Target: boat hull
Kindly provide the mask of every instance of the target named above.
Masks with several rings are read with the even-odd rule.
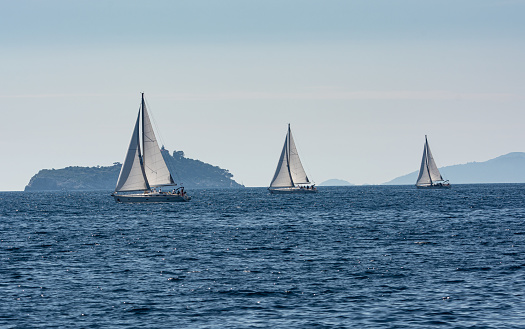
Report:
[[[268,189],[271,194],[304,194],[317,193],[317,189],[310,189],[294,187],[292,188],[278,188]]]
[[[419,189],[450,189],[451,187],[450,183],[445,185],[437,185],[419,186],[416,185],[416,187]]]
[[[186,202],[191,200],[191,197],[186,195],[183,196],[175,194],[167,193],[157,193],[153,194],[149,193],[147,194],[112,194],[112,195],[117,203],[159,203],[182,202]]]

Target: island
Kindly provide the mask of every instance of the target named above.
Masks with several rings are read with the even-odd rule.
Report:
[[[328,180],[323,182],[318,185],[320,186],[350,186],[355,185],[345,180],[337,179],[330,179]]]
[[[115,188],[122,164],[116,161],[112,166],[96,166],[92,167],[72,166],[60,169],[43,169],[31,178],[28,184],[25,188],[25,191],[50,191],[63,190],[70,191],[93,190],[112,190]],[[188,188],[240,188],[245,187],[233,180],[233,176],[228,170],[194,159],[186,158],[183,151],[175,151],[170,155],[168,150],[162,147],[161,152],[171,172],[176,183]]]

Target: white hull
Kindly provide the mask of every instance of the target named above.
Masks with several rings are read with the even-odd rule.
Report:
[[[192,198],[187,195],[182,196],[177,194],[167,193],[144,193],[142,194],[112,194],[116,202],[123,203],[153,203],[176,202],[184,202],[188,201]]]
[[[446,189],[451,188],[451,185],[449,184],[437,184],[433,185],[423,185],[419,186],[417,185],[415,186],[419,189]]]
[[[291,187],[293,188],[270,188],[268,189],[271,194],[287,194],[298,193],[302,194],[309,193],[317,193],[317,189],[310,189],[295,187]]]

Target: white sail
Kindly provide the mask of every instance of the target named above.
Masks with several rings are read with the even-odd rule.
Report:
[[[440,173],[433,157],[427,141],[427,148],[428,168],[431,180],[434,182],[439,181],[443,181],[443,179]]]
[[[444,181],[438,169],[429,147],[428,142],[425,135],[425,143],[422,161],[419,174],[418,179],[416,183],[417,186],[424,186],[431,185],[435,182]]]
[[[270,187],[293,187],[294,185],[289,171],[288,152],[289,147],[288,146],[289,143],[288,134],[287,135],[285,141],[277,167],[274,176],[270,185]]]
[[[115,191],[117,192],[128,191],[146,190],[150,188],[147,181],[141,164],[140,153],[139,128],[140,114],[140,110],[135,126],[124,163],[122,166]]]
[[[426,143],[425,145],[422,160],[418,178],[416,184],[416,185],[420,186],[425,185],[429,185],[432,183],[431,182],[428,170],[427,161],[427,152]]]
[[[290,173],[294,184],[308,184],[310,183],[300,160],[297,149],[295,145],[293,137],[289,127],[288,135],[289,145],[289,161]]]
[[[309,184],[310,182],[305,172],[299,157],[291,131],[290,126],[288,126],[288,130],[285,141],[274,176],[270,185],[270,187],[293,187],[297,184]]]
[[[145,104],[143,97],[142,99],[143,123],[143,161],[145,173],[150,186],[169,185],[174,183],[171,175],[159,148],[153,129]]]

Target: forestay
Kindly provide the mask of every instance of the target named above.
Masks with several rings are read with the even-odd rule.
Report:
[[[416,185],[420,186],[431,185],[435,182],[443,181],[443,179],[434,160],[428,144],[427,138],[425,135],[425,143],[422,161],[417,182],[416,181]]]
[[[308,184],[310,183],[300,160],[291,132],[290,126],[288,126],[288,130],[285,141],[274,176],[270,185],[270,187],[292,187],[296,184]]]

